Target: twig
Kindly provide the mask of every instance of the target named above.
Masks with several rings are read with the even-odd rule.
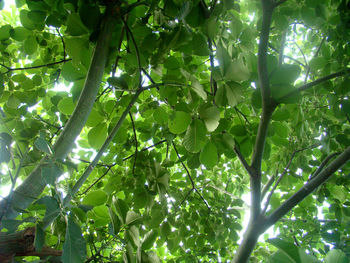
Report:
[[[307,66],[298,60],[290,56],[286,55],[284,55],[285,58],[289,58],[288,59],[293,61],[305,68],[307,67]],[[268,46],[274,51],[278,53],[280,52],[273,46],[273,45],[269,43]]]
[[[2,63],[0,63],[0,67],[1,66],[7,69],[7,71],[3,73],[5,74],[12,71],[26,70],[31,69],[35,69],[39,68],[46,67],[59,64],[62,63],[63,63],[73,60],[71,59],[63,59],[63,60],[46,64],[42,65],[32,66],[28,67],[12,68],[7,66]]]
[[[56,28],[56,32],[57,32],[60,38],[62,43],[63,50],[64,56],[63,54],[64,61],[66,58],[66,50],[65,43],[63,37],[60,32],[58,28]]]
[[[134,177],[135,175],[135,169],[137,157],[138,149],[138,142],[136,132],[134,121],[132,115],[130,111],[129,114],[131,120],[134,136],[135,144],[135,148],[134,159],[132,171]]]
[[[280,67],[283,63],[284,57],[284,50],[286,41],[287,33],[287,29],[283,31],[282,37],[281,44],[279,52],[279,60],[278,64]]]
[[[310,176],[309,180],[311,180],[317,176],[323,169],[330,160],[334,157],[340,154],[340,152],[336,152],[336,153],[331,154],[324,159],[321,164],[315,172]]]
[[[107,175],[110,170],[111,170],[112,166],[109,166],[107,170],[97,179],[88,187],[87,188],[87,189],[82,192],[81,195],[84,195],[95,185]]]
[[[235,146],[234,149],[234,151],[242,164],[250,176],[254,176],[254,172],[245,159],[241,153],[237,146]]]
[[[140,152],[142,152],[154,147],[167,141],[168,140],[164,139],[150,146],[144,148],[139,151]],[[135,154],[132,154],[128,156],[124,158],[123,157],[123,161],[125,161],[133,157],[134,157]]]
[[[279,99],[281,101],[283,101],[288,98],[300,92],[304,91],[313,87],[324,82],[338,77],[343,76],[350,74],[350,69],[348,68],[343,70],[326,76],[318,79],[316,80],[303,85],[293,91],[292,91]]]
[[[326,37],[324,37],[318,47],[313,57],[313,58],[317,57],[325,40],[326,40]],[[305,75],[304,84],[306,84],[309,76],[310,70],[311,69],[309,65],[308,64],[306,73]]]
[[[246,115],[242,113],[237,107],[236,105],[234,108],[236,112],[240,114],[245,120],[245,122],[249,124],[250,126],[250,123],[246,116],[244,116]]]
[[[188,193],[186,196],[186,197],[181,203],[185,202],[184,201],[193,190],[198,194],[203,201],[207,207],[208,209],[209,214],[210,212],[210,208],[207,202],[201,194],[196,187],[194,182],[187,167],[186,166],[183,162],[184,161],[180,161],[182,165],[185,170],[190,181],[192,186],[192,188]],[[172,142],[173,147],[176,153],[179,160],[181,159],[181,158],[177,150],[176,146],[174,142]]]
[[[126,30],[127,32],[130,36],[134,46],[136,54],[138,65],[139,77],[139,81],[138,88],[141,88],[142,86],[142,70],[140,56],[139,50],[133,34],[129,27],[127,23],[123,18],[122,20],[123,22]]]

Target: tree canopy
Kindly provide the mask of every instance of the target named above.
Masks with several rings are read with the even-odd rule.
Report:
[[[0,175],[2,196],[0,202],[0,262],[138,262],[288,262],[303,263],[307,262],[346,263],[350,258],[350,163],[350,67],[350,5],[348,0],[191,0],[16,0],[12,10],[1,10],[0,17]],[[0,1],[0,9],[4,9],[4,1]]]

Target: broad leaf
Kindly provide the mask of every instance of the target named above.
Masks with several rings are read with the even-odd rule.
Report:
[[[206,130],[205,126],[201,120],[195,119],[187,129],[185,136],[183,140],[183,144],[187,151],[194,153],[199,152],[203,147],[207,139],[206,136]]]
[[[77,263],[84,262],[86,258],[86,244],[81,232],[80,226],[76,223],[74,221],[73,217],[69,216],[66,230],[65,239],[63,246],[63,253],[61,258],[63,263],[73,263],[71,262]]]

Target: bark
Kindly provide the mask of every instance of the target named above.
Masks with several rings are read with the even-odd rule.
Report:
[[[0,262],[6,263],[8,262],[12,262],[13,258],[17,256],[37,256],[41,257],[52,256],[61,256],[63,251],[53,249],[49,247],[45,246],[39,251],[36,251],[34,246],[35,234],[35,227],[29,227],[27,229],[13,233],[0,233]]]

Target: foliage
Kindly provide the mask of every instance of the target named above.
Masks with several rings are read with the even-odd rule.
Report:
[[[349,71],[349,27],[350,7],[346,0],[299,0],[225,1],[192,0],[113,1],[79,0],[16,0],[16,8],[0,11],[0,165],[2,192],[9,188],[9,195],[0,201],[0,217],[2,233],[10,233],[36,225],[34,253],[25,255],[53,258],[54,254],[42,254],[44,245],[62,251],[61,262],[248,262],[307,262],[347,262],[350,256],[349,233],[350,213],[349,190],[350,128]],[[271,225],[278,238],[267,241],[269,234],[262,235]],[[0,247],[0,256],[9,256]],[[34,259],[17,256],[17,260]]]

